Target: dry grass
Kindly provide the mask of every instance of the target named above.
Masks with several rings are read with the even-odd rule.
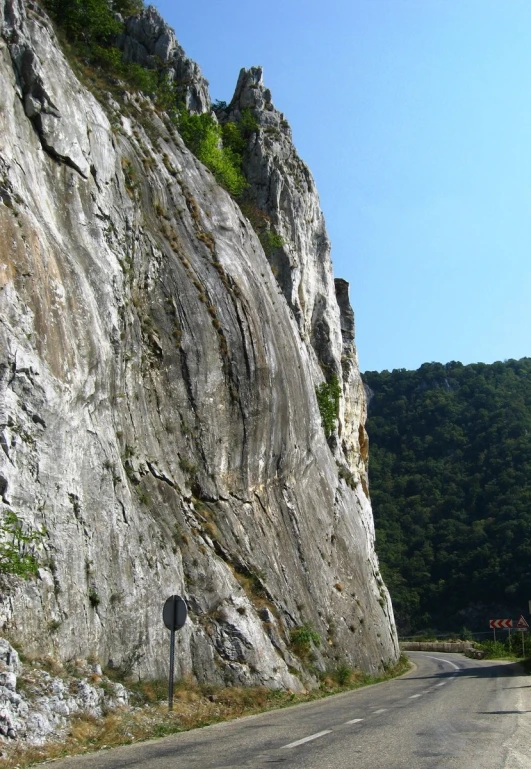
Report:
[[[339,685],[337,672],[333,671],[322,678],[319,688],[295,694],[289,690],[272,690],[261,687],[231,687],[199,686],[190,678],[175,683],[173,712],[168,711],[165,681],[146,681],[128,685],[139,707],[113,711],[100,719],[88,716],[77,716],[72,719],[68,734],[62,742],[52,743],[39,747],[9,749],[0,762],[5,769],[22,769],[36,763],[160,737],[239,717],[310,701],[401,675],[409,669],[409,662],[403,657],[396,667],[376,679],[356,671],[350,671],[348,676],[343,674],[343,683]]]

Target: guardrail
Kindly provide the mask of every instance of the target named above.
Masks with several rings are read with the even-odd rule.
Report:
[[[430,651],[439,652],[462,653],[469,657],[480,659],[484,657],[485,652],[477,649],[468,641],[457,641],[455,642],[400,642],[400,649],[403,651]]]

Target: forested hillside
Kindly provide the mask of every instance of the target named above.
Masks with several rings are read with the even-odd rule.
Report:
[[[487,630],[489,618],[511,617],[526,612],[531,594],[531,357],[492,364],[426,363],[416,371],[367,372],[362,376],[369,390],[370,485],[377,535],[377,547],[383,573],[392,596],[398,626],[403,634],[427,628]]]

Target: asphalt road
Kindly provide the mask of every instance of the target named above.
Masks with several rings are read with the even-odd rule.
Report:
[[[405,676],[388,682],[318,701],[187,732],[158,740],[53,763],[57,769],[266,769],[276,765],[291,769],[531,769],[531,677],[524,676],[516,664],[471,660],[456,654],[410,652],[416,668]]]

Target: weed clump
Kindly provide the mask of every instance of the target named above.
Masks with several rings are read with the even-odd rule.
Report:
[[[292,630],[290,636],[291,646],[293,650],[301,659],[306,660],[311,652],[312,645],[318,648],[320,647],[321,641],[320,635],[317,633],[309,623],[305,623],[305,624]]]

